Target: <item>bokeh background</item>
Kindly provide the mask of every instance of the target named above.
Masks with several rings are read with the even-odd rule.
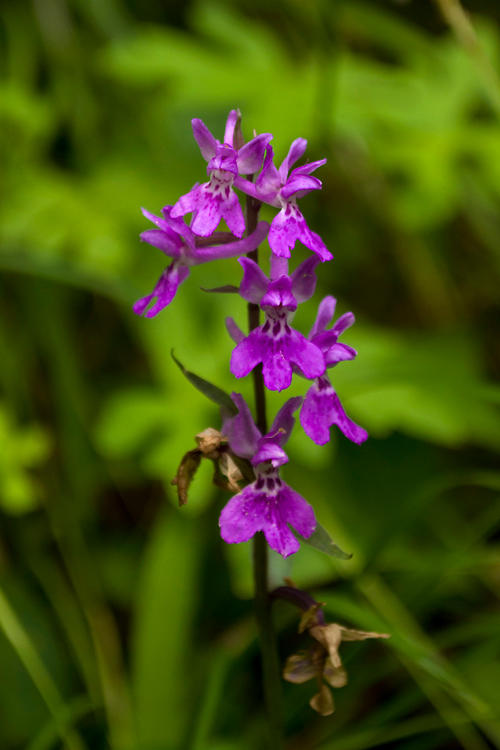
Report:
[[[186,366],[229,391],[236,387],[227,368],[232,344],[222,323],[228,313],[244,325],[244,304],[229,295],[206,295],[200,288],[240,281],[236,261],[196,268],[171,306],[153,320],[139,319],[130,311],[134,299],[149,292],[164,266],[161,253],[137,239],[147,225],[138,207],[157,212],[204,177],[205,165],[191,134],[190,118],[201,117],[220,138],[229,108],[241,108],[244,133],[272,131],[279,160],[297,135],[309,139],[308,159],[329,158],[321,173],[324,190],[301,201],[305,215],[335,254],[335,262],[320,267],[317,297],[335,294],[339,312],[354,310],[358,322],[343,337],[360,352],[356,361],[336,367],[333,380],[348,413],[370,431],[370,441],[358,448],[334,431],[330,445],[315,447],[298,428],[291,439],[286,479],[314,505],[319,519],[352,560],[336,561],[306,546],[288,562],[272,557],[271,576],[278,586],[286,575],[324,602],[329,620],[393,634],[391,640],[343,644],[341,653],[350,678],[347,687],[335,691],[336,713],[322,720],[307,706],[315,685],[284,685],[286,729],[289,750],[450,749],[483,750],[500,747],[500,688],[499,418],[500,132],[500,8],[496,0],[467,2],[470,20],[455,0],[359,2],[355,0],[195,0],[4,0],[0,7],[0,192],[0,435],[0,747],[4,750],[102,750],[252,750],[265,746],[259,656],[253,620],[250,545],[227,546],[219,540],[217,517],[227,496],[210,485],[210,466],[200,468],[188,505],[179,511],[170,481],[198,431],[219,424],[217,409],[189,385],[169,356],[171,347]],[[281,661],[306,643],[297,633],[298,614],[284,602],[275,608]],[[307,331],[316,310],[312,302],[297,313],[296,326]],[[251,397],[248,378],[236,388]],[[294,260],[307,257],[297,245]]]

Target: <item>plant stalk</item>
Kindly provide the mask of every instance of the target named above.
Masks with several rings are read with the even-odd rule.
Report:
[[[281,673],[272,618],[268,581],[268,546],[262,531],[255,535],[253,542],[254,587],[255,595],[255,612],[262,658],[263,689],[268,721],[269,743],[270,750],[281,750],[283,746],[282,694]],[[267,432],[266,400],[261,365],[253,370],[253,377],[256,417],[256,424],[263,435]],[[253,233],[257,225],[260,202],[247,195],[246,204],[247,234]],[[248,325],[250,331],[259,326],[260,320],[260,310],[258,304],[248,303]],[[258,248],[247,255],[258,264]]]

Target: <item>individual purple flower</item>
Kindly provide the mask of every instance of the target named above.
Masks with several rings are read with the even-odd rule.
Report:
[[[207,170],[209,182],[194,186],[191,191],[181,197],[174,206],[172,213],[173,218],[193,212],[191,228],[196,235],[207,237],[214,231],[222,218],[226,221],[228,227],[237,237],[241,237],[245,229],[245,223],[239,200],[232,188],[233,183],[238,174],[251,174],[258,171],[262,164],[266,147],[272,138],[272,134],[261,134],[240,147],[236,144],[235,129],[240,116],[238,110],[231,110],[227,119],[223,143],[219,142],[201,120],[196,118],[192,120],[193,133],[203,156],[208,163]]]
[[[321,189],[322,183],[318,178],[311,176],[312,172],[327,162],[325,158],[294,169],[289,173],[291,166],[306,152],[307,140],[299,137],[292,144],[286,157],[278,170],[273,162],[273,148],[268,146],[262,172],[254,183],[240,177],[235,178],[235,185],[243,191],[264,202],[281,209],[272,221],[268,239],[271,249],[276,255],[289,258],[297,240],[316,253],[322,262],[330,260],[334,257],[326,247],[319,235],[309,229],[305,219],[297,205],[297,200],[312,191]]]
[[[299,303],[309,299],[314,292],[316,281],[314,270],[319,260],[313,256],[302,263],[290,277],[285,273],[270,280],[255,262],[247,258],[242,258],[238,261],[243,266],[244,274],[240,287],[240,295],[248,301],[260,305],[265,314],[265,322],[245,336],[232,319],[225,320],[229,332],[237,344],[231,356],[231,372],[238,378],[248,375],[259,363],[263,363],[263,375],[265,386],[271,390],[281,391],[289,387],[292,379],[292,366],[296,367],[308,379],[320,377],[325,371],[325,362],[321,349],[288,324]]]
[[[158,248],[173,260],[161,275],[151,294],[137,300],[133,307],[134,312],[140,315],[145,313],[146,317],[153,317],[172,301],[180,284],[186,279],[190,271],[190,266],[205,263],[213,260],[238,256],[254,250],[264,239],[268,230],[268,223],[260,222],[252,234],[242,239],[236,239],[231,233],[217,233],[208,240],[197,237],[183,219],[172,217],[172,206],[165,206],[162,210],[163,217],[156,216],[143,209],[144,216],[154,223],[158,228],[145,231],[140,235],[142,240]],[[155,297],[157,301],[145,312],[151,302]]]
[[[293,415],[303,401],[300,397],[289,399],[279,411],[268,433],[263,436],[255,424],[247,404],[240,394],[232,393],[232,400],[238,408],[238,414],[223,421],[223,433],[228,439],[231,450],[238,456],[250,460],[254,468],[255,480],[230,500],[222,510],[219,521],[222,539],[229,543],[238,543],[250,540],[257,532],[262,531],[269,545],[285,558],[298,551],[300,544],[292,532],[290,526],[307,540],[317,527],[313,509],[304,498],[283,482],[279,475],[279,467],[289,460],[282,447],[289,437],[295,421]]]
[[[368,436],[367,432],[348,417],[345,412],[327,374],[317,378],[306,394],[300,416],[300,421],[305,432],[315,443],[322,445],[328,442],[330,438],[330,427],[336,424],[348,439],[358,444],[364,442]],[[332,319],[335,311],[336,301],[332,296],[327,296],[320,303],[316,320],[309,335],[309,340],[322,350],[324,356],[326,367],[330,368],[342,361],[354,359],[357,353],[353,348],[337,341],[342,332],[353,324],[355,319],[351,312],[346,313],[339,318],[332,328],[326,330],[326,326]]]

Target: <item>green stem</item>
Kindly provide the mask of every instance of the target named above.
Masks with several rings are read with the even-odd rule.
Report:
[[[272,617],[268,581],[268,549],[266,539],[261,531],[254,536],[253,549],[255,603],[255,612],[262,657],[263,689],[268,721],[269,739],[269,747],[273,750],[281,750],[283,745],[282,690],[280,666]],[[265,390],[261,366],[253,370],[253,376],[256,416],[256,424],[263,435],[267,432],[267,424]],[[246,204],[247,233],[253,232],[257,225],[260,203],[251,197],[247,197]],[[259,325],[260,310],[257,304],[248,303],[248,322],[250,331]],[[258,264],[258,248],[247,255]]]

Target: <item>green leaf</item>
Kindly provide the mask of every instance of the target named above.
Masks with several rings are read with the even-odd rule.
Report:
[[[193,719],[193,703],[195,672],[195,644],[193,640],[192,624],[199,601],[200,581],[200,528],[173,511],[165,514],[158,520],[143,560],[138,580],[134,631],[132,641],[132,689],[135,699],[138,747],[171,750],[181,747],[184,735]]]
[[[334,543],[328,532],[321,524],[317,523],[316,529],[312,535],[307,539],[298,534],[297,535],[304,543],[330,556],[345,560],[351,559],[352,555],[345,552]]]
[[[231,284],[226,285],[212,288],[201,287],[201,290],[207,293],[239,293],[239,287]]]
[[[226,392],[192,372],[187,370],[175,356],[172,349],[171,354],[172,358],[186,378],[191,382],[191,384],[210,400],[229,411],[233,415],[237,414],[237,409],[230,397]]]

